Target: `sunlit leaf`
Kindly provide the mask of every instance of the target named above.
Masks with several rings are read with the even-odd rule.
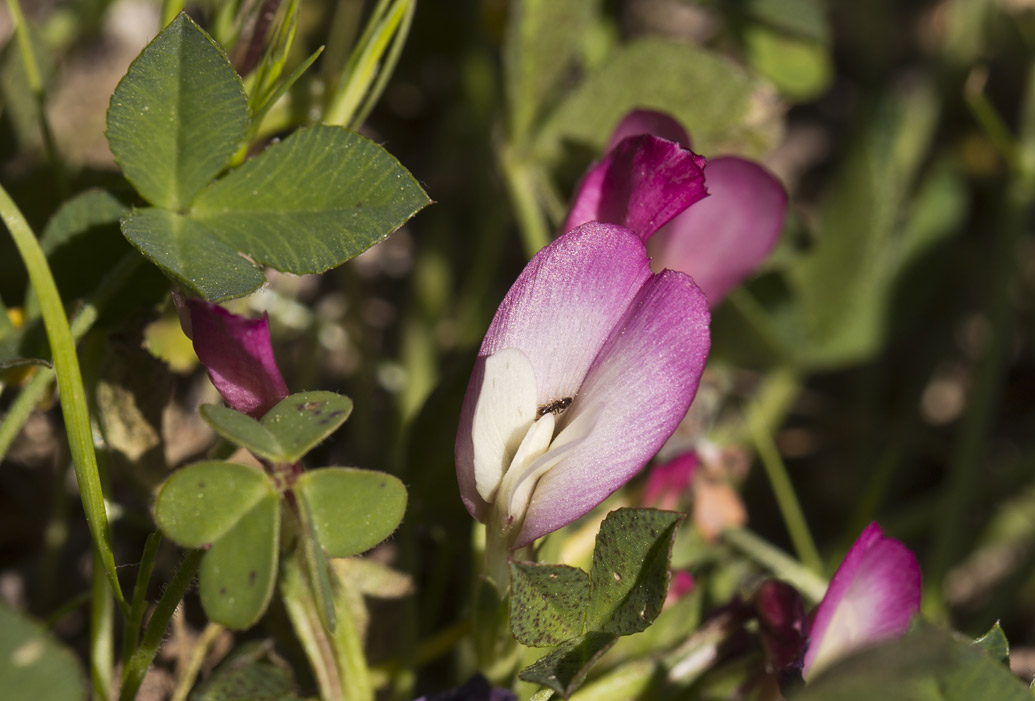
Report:
[[[372,548],[393,533],[404,516],[407,500],[406,489],[398,479],[386,473],[348,468],[333,467],[305,472],[298,480],[293,489],[302,493],[309,507],[315,532],[327,555],[332,558],[353,556]]]
[[[205,462],[191,465],[174,473],[160,489],[155,506],[155,516],[158,524],[165,535],[182,546],[196,548],[209,546],[236,527],[239,522],[261,502],[271,496],[276,497],[275,487],[265,473],[256,468],[238,464],[221,462]]]
[[[281,271],[302,274],[323,272],[361,253],[403,225],[430,201],[411,174],[380,146],[343,128],[322,126],[299,130],[231,172],[202,192],[185,215],[158,209],[139,209],[123,222],[123,233],[140,251],[180,285],[209,300],[216,301],[246,294],[262,285],[264,277],[256,265],[267,265]]]
[[[232,528],[215,541],[202,560],[199,575],[201,601],[206,613],[211,620],[231,628],[242,629],[252,626],[264,612],[269,603],[276,577],[279,539],[280,499],[276,494],[267,494],[238,519]]]
[[[185,14],[180,13],[139,55],[115,90],[108,113],[108,138],[112,152],[127,178],[144,198],[153,204],[175,210],[188,206],[194,198],[220,171],[238,147],[247,129],[249,118],[246,98],[242,83],[219,46]]]
[[[332,392],[322,391],[312,391],[293,394],[280,401],[262,417],[261,424],[277,441],[281,449],[280,458],[286,462],[295,462],[339,428],[352,412],[353,403],[349,398]]]

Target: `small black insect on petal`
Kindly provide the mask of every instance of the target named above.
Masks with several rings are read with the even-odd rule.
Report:
[[[573,401],[573,397],[565,397],[559,400],[555,400],[547,404],[539,405],[536,413],[537,419],[542,417],[549,413],[558,414],[567,409]]]

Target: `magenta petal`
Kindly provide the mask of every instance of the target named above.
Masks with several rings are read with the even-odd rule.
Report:
[[[826,594],[816,610],[809,631],[811,642],[804,659],[803,673],[806,677],[851,651],[904,633],[914,615],[919,611],[921,599],[921,571],[914,555],[899,541],[886,537],[876,523],[872,523],[863,532],[851,548],[833,578]]]
[[[691,143],[689,135],[680,123],[668,114],[648,109],[639,109],[628,113],[618,125],[612,135],[608,148],[612,149],[625,138],[645,134],[653,135],[677,143],[685,149],[691,149]]]
[[[260,319],[250,319],[236,315],[216,305],[197,299],[186,299],[185,303],[190,311],[192,340],[197,356],[206,367],[211,381],[232,409],[259,418],[289,393],[274,358],[267,317]]]
[[[666,270],[646,282],[629,305],[595,359],[570,409],[563,416],[563,422],[570,426],[581,414],[599,412],[593,429],[583,442],[538,481],[514,547],[520,547],[584,515],[637,473],[669,437],[686,413],[696,392],[710,345],[707,299],[685,274]],[[579,336],[568,336],[564,343],[577,343]]]
[[[661,227],[685,209],[706,196],[704,173],[705,160],[671,141],[645,134],[624,139],[608,152],[604,159],[594,165],[584,178],[563,229],[569,230],[580,224],[596,221],[618,224],[632,230],[645,242]]]
[[[488,506],[478,493],[475,486],[472,429],[475,405],[481,395],[485,358],[505,348],[513,348],[524,352],[534,367],[538,392],[537,403],[542,405],[577,393],[596,355],[644,282],[651,277],[644,247],[641,241],[629,231],[615,226],[593,223],[575,229],[560,237],[537,253],[519,276],[501,304],[485,337],[464,400],[455,448],[456,468],[461,495],[472,516],[485,522]]]
[[[767,171],[756,163],[736,157],[721,157],[709,161],[706,170],[709,197],[678,215],[651,239],[649,248],[655,269],[669,268],[690,274],[708,297],[714,307],[733,288],[757,268],[773,248],[783,226],[787,197],[782,185]]]

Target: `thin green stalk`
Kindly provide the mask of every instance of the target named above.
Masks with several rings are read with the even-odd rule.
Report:
[[[376,8],[343,73],[344,82],[339,80],[338,87],[343,88],[332,95],[322,121],[327,124],[334,124],[354,127],[361,103],[370,90],[379,70],[384,70],[387,66],[382,64],[382,59],[394,35],[401,27],[405,17],[410,13],[409,7],[416,0],[396,0],[390,6],[383,0]]]
[[[157,551],[162,539],[161,534],[156,532],[149,535],[145,542],[132,595],[132,602],[128,613],[125,617],[124,625],[122,655],[122,664],[124,668],[128,666],[130,659],[138,644],[141,626],[147,602],[146,596],[147,586],[154,568]]]
[[[282,599],[296,633],[309,660],[318,684],[321,698],[326,700],[373,701],[374,693],[358,627],[347,602],[348,596],[336,596],[335,616],[337,620],[334,633],[328,632],[323,623],[315,593],[305,574],[306,568],[303,551],[298,548],[294,554],[284,558],[280,583]],[[345,586],[345,582],[337,581],[338,586]]]
[[[500,156],[500,163],[511,202],[519,223],[519,231],[523,242],[526,255],[530,258],[551,240],[549,229],[538,197],[535,172],[530,165],[522,160],[509,148],[505,148]]]
[[[746,529],[730,529],[722,533],[722,540],[743,553],[781,579],[792,585],[808,600],[813,603],[818,603],[824,596],[828,585],[827,581],[782,551],[753,533]]]
[[[0,216],[10,232],[28,273],[30,281],[37,295],[51,349],[61,397],[61,404],[70,448],[88,527],[117,602],[124,611],[127,605],[119,584],[112,551],[109,527],[93,443],[85,390],[76,353],[76,347],[55,281],[37,239],[22,214],[4,188],[0,187]]]
[[[91,329],[101,311],[145,259],[134,251],[124,255],[105,277],[90,298],[75,315],[70,326],[72,337],[76,344]],[[34,409],[50,390],[50,385],[56,374],[54,368],[40,367],[9,408],[0,425],[0,461],[4,457],[26,421]]]
[[[130,658],[129,664],[124,667],[119,701],[132,701],[136,696],[144,677],[154,658],[161,644],[172,616],[194,578],[204,552],[200,550],[194,550],[187,553],[155,608],[139,646]]]
[[[106,701],[111,698],[112,680],[112,671],[114,667],[114,609],[112,597],[95,549],[93,559],[90,615],[90,670],[93,698],[98,701]]]
[[[44,622],[47,627],[53,627],[66,615],[72,611],[91,602],[92,596],[92,591],[83,591],[62,604],[56,609],[48,615]]]
[[[393,73],[408,37],[416,7],[416,0],[412,0],[406,4],[402,18],[392,37],[392,42],[387,55],[378,70],[375,82],[368,92],[361,107],[357,111],[349,126],[350,129],[357,130],[361,127],[379,100]]]
[[[766,416],[757,403],[747,409],[746,416],[755,446],[768,478],[782,516],[798,556],[804,565],[818,574],[823,572],[822,562],[790,479],[766,421]],[[769,382],[782,383],[795,382],[793,375],[778,372],[770,378]]]
[[[170,701],[185,701],[192,687],[214,641],[224,631],[224,627],[211,621],[199,636],[192,649],[185,668],[179,679],[172,695]]]
[[[36,53],[32,45],[32,39],[18,0],[6,0],[8,11],[11,17],[14,31],[30,89],[34,95],[39,116],[41,134],[47,157],[53,170],[59,191],[64,191],[66,178],[63,166],[58,153],[56,142],[45,110],[42,71],[37,61]]]

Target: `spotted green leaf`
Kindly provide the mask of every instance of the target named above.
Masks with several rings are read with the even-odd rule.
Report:
[[[513,561],[510,563],[511,583],[510,614],[512,632],[517,640],[524,645],[534,647],[550,647],[582,634],[586,608],[589,598],[589,576],[580,569],[564,565],[552,565]]]
[[[590,576],[590,593],[586,629],[628,635],[645,630],[659,614],[667,592],[671,552],[676,528],[684,516],[679,513],[649,509],[624,508],[610,513],[605,519],[597,536]]]
[[[282,400],[258,420],[223,406],[205,405],[201,408],[201,415],[215,431],[225,438],[248,449],[260,457],[279,463],[294,463],[343,424],[351,412],[353,402],[348,398],[325,390],[292,394]]]
[[[332,558],[347,557],[358,554],[373,547],[391,535],[401,521],[405,511],[407,500],[406,488],[397,478],[382,472],[336,467],[307,471],[299,478],[294,487],[308,507],[314,531],[327,556]]]
[[[592,632],[566,642],[519,673],[519,679],[545,686],[552,689],[566,699],[582,684],[591,668],[616,641],[619,636],[609,633]]]
[[[184,209],[220,171],[237,149],[245,134],[249,120],[247,101],[242,83],[218,44],[182,12],[148,45],[132,64],[113,94],[108,114],[108,138],[112,153],[128,179],[145,199],[152,204],[174,210]]]

